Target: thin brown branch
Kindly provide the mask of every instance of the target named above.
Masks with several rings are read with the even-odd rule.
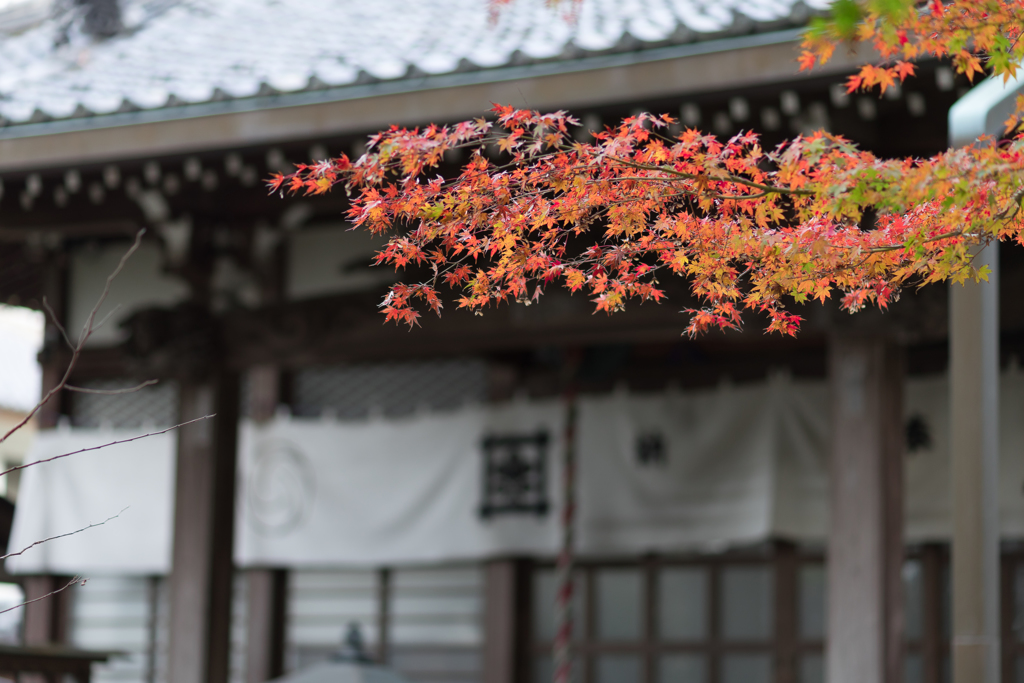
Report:
[[[109,442],[96,446],[86,448],[42,459],[12,467],[4,471],[0,472],[0,476],[4,476],[13,472],[21,470],[36,465],[50,462],[67,457],[112,446],[131,442],[145,438],[166,433],[179,428],[207,419],[213,418],[217,414],[209,414],[186,422],[175,425],[159,431],[150,432],[125,439]]]
[[[800,190],[767,185],[729,174],[723,177],[702,176],[697,174],[678,171],[669,167],[644,164],[613,156],[608,156],[607,159],[635,169],[656,172],[662,172],[674,177],[693,180],[705,179],[709,181],[726,182],[737,184],[772,193],[779,194],[806,196],[813,196],[815,192],[808,190]]]
[[[108,296],[112,282],[123,269],[127,261],[140,247],[142,238],[146,231],[142,229],[137,233],[134,243],[122,257],[114,271],[108,276],[103,290],[99,298],[93,307],[79,336],[78,344],[73,347],[72,356],[61,380],[45,394],[41,400],[25,415],[23,419],[7,431],[0,440],[0,444],[4,442],[14,433],[25,426],[45,404],[65,387],[77,363],[85,344],[94,330],[94,322],[96,314]]]
[[[122,394],[133,393],[142,389],[159,383],[158,379],[152,379],[130,388],[116,389],[94,389],[69,385],[65,385],[65,389],[69,391],[88,394],[105,395],[118,395]]]
[[[52,321],[60,333],[70,350],[74,351],[74,347],[64,327],[56,314],[51,307],[46,297],[44,296],[42,301],[45,309],[49,315]]]
[[[966,234],[964,230],[958,229],[938,235],[922,240],[922,243],[928,243],[957,237],[961,237]],[[889,252],[906,248],[906,242],[901,244],[885,246],[875,247],[865,250],[868,254]]]
[[[39,597],[24,602],[6,609],[0,610],[0,615],[28,605],[45,599],[64,591],[80,581],[84,583],[85,579],[80,576],[75,576],[64,586]]]
[[[133,244],[129,249],[121,258],[117,266],[114,270],[106,279],[104,288],[98,300],[92,309],[80,334],[79,349],[92,333],[94,329],[94,321],[99,309],[105,301],[109,293],[113,280],[120,274],[128,260],[140,247],[142,238],[145,233],[145,228],[137,233],[136,238]]]
[[[91,523],[86,526],[73,531],[53,536],[40,540],[36,541],[19,551],[10,553],[0,556],[0,560],[4,560],[8,558],[21,555],[29,550],[46,542],[75,535],[95,527],[101,526],[118,517],[129,508],[125,507],[118,513],[98,523]]]
[[[109,321],[116,312],[121,308],[120,303],[113,308],[101,319],[93,325],[90,334],[101,328],[105,324]]]

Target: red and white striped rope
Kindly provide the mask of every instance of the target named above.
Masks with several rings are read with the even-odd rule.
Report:
[[[563,504],[561,518],[562,543],[556,566],[557,589],[555,619],[556,628],[553,649],[554,683],[570,683],[572,676],[571,644],[573,628],[573,554],[576,499],[575,492],[576,466],[576,433],[577,411],[575,390],[566,393],[567,407],[563,460]]]

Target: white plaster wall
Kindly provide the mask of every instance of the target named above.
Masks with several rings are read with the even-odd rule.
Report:
[[[349,231],[344,223],[336,226],[305,229],[291,234],[288,241],[287,295],[291,300],[374,289],[379,289],[383,295],[386,286],[397,279],[393,268],[386,265],[371,267],[375,253],[388,242],[386,237],[375,237],[363,230]]]
[[[89,346],[111,346],[123,341],[127,333],[118,326],[136,311],[150,307],[169,306],[181,301],[187,296],[187,285],[180,279],[163,273],[159,248],[154,244],[144,244],[127,262],[124,268],[112,284],[109,294],[96,319],[100,320],[116,308],[110,319],[92,335],[89,341]],[[119,261],[130,246],[130,241],[99,246],[87,246],[72,252],[70,265],[69,288],[68,332],[74,343],[88,318],[89,314],[102,292],[107,278],[116,268]]]

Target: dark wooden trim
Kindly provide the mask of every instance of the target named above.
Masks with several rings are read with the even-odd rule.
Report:
[[[713,563],[708,566],[708,614],[707,642],[708,656],[707,662],[708,672],[708,683],[719,683],[721,676],[721,663],[718,653],[724,642],[722,635],[721,611],[722,599],[722,580],[721,573],[722,565],[718,563]]]
[[[378,571],[378,580],[377,611],[378,621],[377,626],[378,638],[376,658],[380,664],[387,665],[390,659],[391,619],[392,569],[384,567]]]
[[[644,581],[643,586],[643,628],[642,637],[644,642],[654,644],[658,638],[658,604],[659,574],[660,564],[657,557],[649,556],[642,563]],[[656,683],[658,672],[657,658],[654,651],[649,651],[644,654],[642,676],[645,683]]]
[[[682,642],[664,642],[660,643],[637,641],[619,642],[613,641],[581,643],[574,645],[574,650],[586,655],[609,653],[651,654],[672,653],[706,653],[717,655],[732,653],[775,653],[775,645],[773,639],[763,641],[734,641],[727,643],[722,642],[712,645],[705,642],[686,643]],[[550,643],[542,643],[535,646],[535,654],[550,654]]]
[[[882,468],[882,503],[883,577],[885,631],[884,635],[885,679],[886,683],[902,683],[904,676],[904,660],[905,608],[902,573],[905,552],[904,537],[904,460],[906,445],[903,411],[906,362],[904,349],[889,340],[876,342],[881,346],[882,362],[880,384],[880,428]]]
[[[530,676],[530,603],[529,594],[532,563],[525,559],[512,558],[489,561],[486,566],[483,679],[484,683],[527,683]]]
[[[941,580],[942,560],[941,550],[936,544],[928,544],[921,549],[922,583],[923,608],[922,613],[922,636],[920,647],[923,663],[923,683],[940,683],[941,671],[942,641],[943,640],[941,607],[942,597],[942,584]]]
[[[797,683],[798,673],[798,648],[799,632],[798,627],[799,593],[798,579],[799,567],[799,558],[794,544],[780,541],[775,543],[774,584],[775,660],[774,665],[775,683]]]
[[[584,656],[592,643],[596,640],[597,630],[597,605],[596,566],[587,564],[582,572],[577,570],[576,576],[582,575],[584,579],[584,590],[574,587],[574,595],[584,599],[584,621],[583,640],[574,649],[577,654],[580,669],[579,679],[585,683],[594,683],[596,674],[593,655]]]
[[[44,680],[48,683],[62,683],[68,675],[80,683],[89,683],[91,674],[91,665],[95,662],[106,662],[111,656],[122,654],[117,652],[81,650],[75,648],[52,646],[19,646],[0,644],[0,672],[19,681]]]

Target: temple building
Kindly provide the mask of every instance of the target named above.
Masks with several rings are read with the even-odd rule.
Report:
[[[986,252],[1001,273],[992,285],[909,290],[886,312],[841,313],[835,305],[802,307],[805,324],[796,340],[765,335],[753,316],[743,332],[684,338],[687,283],[665,283],[670,302],[596,316],[587,298],[551,290],[536,306],[504,305],[476,316],[451,308],[412,331],[384,323],[376,305],[401,274],[370,264],[380,241],[347,228],[345,192],[314,198],[267,196],[261,180],[298,162],[363,152],[368,136],[387,127],[450,123],[485,114],[493,103],[574,112],[583,137],[636,111],[664,112],[723,137],[753,128],[768,146],[823,127],[883,156],[928,156],[986,133],[1014,92],[969,84],[941,62],[923,61],[916,77],[883,95],[847,94],[844,82],[866,55],[840,54],[822,70],[798,71],[800,32],[829,3],[794,0],[590,0],[564,5],[518,0],[495,11],[486,1],[224,0],[6,0],[0,11],[0,301],[52,311],[42,355],[44,391],[61,381],[83,325],[103,319],[75,357],[70,383],[89,392],[62,392],[43,409],[30,460],[121,442],[30,468],[22,476],[10,547],[98,524],[6,560],[32,599],[81,577],[88,580],[26,607],[24,640],[125,652],[93,672],[99,683],[260,683],[330,656],[350,624],[358,624],[374,656],[417,683],[546,683],[552,679],[557,554],[564,536],[565,368],[577,367],[574,679],[580,683],[933,683],[951,680],[951,652],[972,608],[988,616],[978,642],[998,654],[1003,681],[1024,676],[1024,299],[1024,251],[1008,246]],[[95,310],[110,276],[143,228],[145,233]],[[956,548],[979,561],[952,576]]]

